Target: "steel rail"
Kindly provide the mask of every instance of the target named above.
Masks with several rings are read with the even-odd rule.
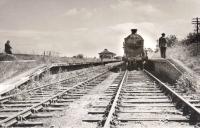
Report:
[[[34,110],[38,109],[38,110],[43,108],[43,106],[44,104],[49,102],[49,104],[55,99],[57,99],[68,92],[76,88],[77,87],[81,86],[95,79],[96,78],[101,76],[108,72],[110,72],[108,71],[110,70],[106,71],[93,77],[90,79],[83,82],[81,82],[61,92],[49,98],[42,101],[41,102],[34,105],[20,112],[19,112],[16,114],[1,121],[0,122],[0,126],[3,127],[8,127],[12,125],[18,121],[20,119],[22,119],[32,114]]]
[[[42,86],[34,88],[28,90],[22,91],[19,93],[18,93],[11,95],[3,97],[0,98],[0,103],[2,101],[16,96],[29,92],[40,89],[50,86],[52,86],[56,84],[62,84],[62,83],[74,78],[78,77],[77,76],[73,76],[73,77],[68,78],[57,81],[49,84],[46,84]],[[85,74],[81,74],[80,76],[85,75]],[[95,71],[93,71],[89,72],[90,73]],[[86,75],[87,74],[88,74],[87,72]]]
[[[62,84],[62,83],[74,78],[78,77],[76,76],[74,76],[72,77],[60,80],[59,81],[48,84],[38,87],[23,91],[22,91],[19,93],[18,93],[11,95],[3,97],[0,98],[0,102],[1,102],[8,99],[22,94],[36,90],[44,88],[50,86],[57,84]],[[117,64],[119,65],[116,65],[112,67],[111,68],[111,69],[116,67],[122,64]],[[86,73],[87,74],[92,73],[90,72],[94,72],[97,70]],[[82,74],[80,76],[84,75],[86,74]]]
[[[36,90],[42,88],[56,84],[61,83],[62,83],[78,76],[74,76],[74,77],[63,79],[59,81],[48,84],[38,87],[23,91],[22,91],[19,93],[17,93],[12,95],[1,97],[0,95],[0,102],[7,99],[14,97],[21,94]],[[119,63],[119,64],[113,66],[110,68],[114,68],[122,64],[123,63]],[[58,64],[56,65],[52,65],[50,66],[49,69],[55,66],[60,66]],[[46,69],[44,70],[48,69],[48,67],[47,66],[43,67]],[[32,77],[34,75],[32,74],[28,77]],[[94,72],[95,71],[92,71],[88,73]],[[84,75],[86,74],[82,74],[80,75]]]
[[[160,87],[163,91],[165,93],[172,99],[172,102],[175,102],[177,106],[178,107],[183,109],[183,114],[185,115],[189,115],[191,123],[192,122],[200,122],[200,112],[196,107],[186,100],[184,98],[174,91],[164,83],[157,78],[152,74],[146,70],[143,71],[148,74],[151,77],[158,83],[159,83]]]
[[[156,77],[152,74],[146,70],[144,68],[144,72],[153,79],[157,82],[160,88],[163,92],[164,93],[171,98],[173,103],[176,103],[176,106],[178,106],[183,109],[183,115],[189,115],[190,119],[189,117],[190,122],[191,122],[195,123],[200,122],[200,111],[194,106],[191,103],[184,99],[184,98],[174,91],[164,83],[161,81]],[[119,98],[121,90],[122,87],[125,79],[126,79],[127,75],[127,71],[126,71],[121,81],[120,81],[118,89],[113,102],[111,108],[104,124],[102,127],[103,128],[111,128],[113,117],[114,114],[115,116],[115,110],[117,106],[117,102]]]
[[[120,82],[118,86],[117,93],[116,94],[113,102],[110,110],[105,122],[103,128],[111,128],[111,125],[110,127],[111,124],[113,114],[114,116],[115,110],[116,105],[117,107],[117,102],[119,98],[122,87],[127,76],[127,70],[126,70],[121,81]]]

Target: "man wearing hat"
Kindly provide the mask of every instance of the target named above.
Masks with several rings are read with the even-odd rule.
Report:
[[[159,45],[161,56],[162,58],[166,58],[166,51],[167,45],[167,41],[165,37],[165,33],[160,34],[162,35],[159,39]]]

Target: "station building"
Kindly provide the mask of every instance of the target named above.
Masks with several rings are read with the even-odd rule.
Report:
[[[116,54],[112,52],[108,51],[108,49],[104,49],[103,51],[99,53],[99,58],[102,59],[114,59],[114,56],[116,56]]]

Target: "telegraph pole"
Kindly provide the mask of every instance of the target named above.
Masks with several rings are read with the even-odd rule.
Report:
[[[197,18],[193,18],[192,23],[193,24],[195,25],[195,30],[197,34],[199,34],[200,24],[200,18],[196,17]]]
[[[196,33],[197,35],[196,39],[197,41],[197,55],[198,53],[199,39],[200,23],[200,18],[197,17],[192,19],[192,24],[194,24]]]

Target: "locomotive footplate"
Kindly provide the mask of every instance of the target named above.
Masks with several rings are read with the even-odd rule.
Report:
[[[130,60],[126,62],[127,69],[130,70],[142,70],[143,68],[144,62],[145,61],[141,59],[139,60]]]

